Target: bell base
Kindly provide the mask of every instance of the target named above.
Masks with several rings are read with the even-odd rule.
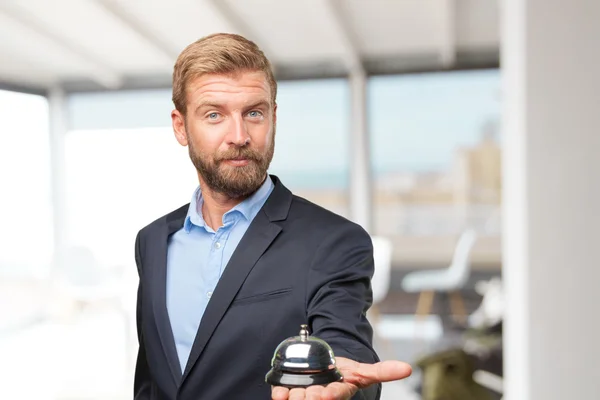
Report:
[[[343,377],[336,367],[322,372],[310,373],[292,373],[273,370],[269,371],[266,376],[266,382],[273,386],[280,386],[288,388],[303,388],[315,385],[320,385],[324,386],[330,383],[342,381]]]

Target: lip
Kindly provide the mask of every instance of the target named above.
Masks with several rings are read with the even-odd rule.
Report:
[[[249,164],[250,160],[241,158],[242,159],[233,159],[225,160],[223,161],[229,165],[236,166],[245,166]]]

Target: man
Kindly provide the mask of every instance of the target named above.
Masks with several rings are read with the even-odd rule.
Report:
[[[134,385],[135,399],[196,400],[272,399],[378,399],[381,382],[404,378],[410,374],[410,367],[404,363],[387,361],[381,364],[371,346],[372,330],[365,316],[371,302],[370,279],[373,273],[372,243],[367,233],[357,225],[290,193],[278,178],[266,174],[274,152],[277,86],[268,60],[255,44],[238,35],[219,34],[206,37],[190,45],[181,53],[174,67],[172,124],[177,142],[188,147],[191,160],[198,173],[199,185],[189,204],[158,219],[141,230],[136,239],[135,254],[140,278],[137,309],[139,348]],[[344,376],[343,382],[303,389],[272,388],[264,382],[274,350],[283,339],[298,335],[301,324],[308,324],[311,334],[327,341],[335,352],[337,364]]]

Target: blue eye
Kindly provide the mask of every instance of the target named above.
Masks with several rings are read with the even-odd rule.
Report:
[[[218,117],[218,113],[214,112],[209,114],[208,113],[208,118],[211,119],[216,119]]]
[[[259,111],[252,111],[248,113],[249,116],[255,118],[253,117],[258,117],[262,116],[262,113]]]

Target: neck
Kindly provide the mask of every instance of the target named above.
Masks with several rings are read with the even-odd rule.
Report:
[[[206,185],[202,185],[202,196],[203,200],[202,209],[202,213],[205,223],[211,227],[215,231],[222,226],[223,215],[245,199],[241,198],[232,199],[220,193],[215,192],[206,187]]]
[[[208,187],[202,178],[199,178],[202,194],[203,201],[202,208],[202,213],[205,223],[215,231],[223,225],[223,215],[227,212],[250,196],[251,195],[237,198],[232,198],[227,196],[222,193],[214,191]]]

